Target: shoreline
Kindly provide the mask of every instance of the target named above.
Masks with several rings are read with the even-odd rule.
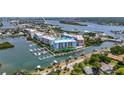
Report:
[[[96,52],[92,52],[92,53],[85,54],[82,56],[77,57],[76,59],[74,58],[70,59],[67,61],[65,60],[56,64],[57,65],[53,65],[53,67],[49,69],[48,67],[46,68],[44,69],[46,70],[40,71],[34,71],[30,74],[35,75],[46,75],[55,70],[57,68],[55,67],[60,67],[62,71],[63,69],[64,71],[64,68],[70,65],[73,70],[72,66],[73,68],[73,64],[74,65],[77,63],[83,62],[85,60],[89,58],[91,58],[89,57],[93,54],[104,52],[110,50],[110,48],[105,48],[107,49],[102,49]],[[63,73],[62,75],[64,75]]]
[[[46,70],[40,71],[34,71],[30,74],[35,75],[46,75],[55,70],[56,69],[58,68],[56,67],[60,67],[62,71],[63,69],[64,71],[64,68],[70,65],[71,67],[71,71],[73,69],[73,65],[75,65],[77,63],[84,62],[82,61],[86,60],[90,58],[92,54],[98,54],[102,53],[106,51],[109,51],[111,49],[109,48],[104,48],[106,49],[102,49],[95,52],[90,52],[92,53],[85,54],[76,58],[77,59],[74,58],[70,59],[67,61],[65,60],[56,64],[57,65],[53,65],[53,67],[49,69],[48,67],[46,68],[44,69]],[[59,75],[66,75],[66,73],[69,73],[67,75],[70,75],[70,72],[67,71],[67,72],[62,73]],[[120,44],[120,45],[124,45],[124,42]]]
[[[65,64],[65,63],[61,64],[63,66],[63,64]],[[83,48],[84,49],[88,47]],[[65,62],[65,61],[62,61],[62,62]],[[60,56],[62,56],[61,54]],[[66,65],[64,65],[66,67]],[[81,49],[82,52],[82,49]],[[73,53],[70,53],[73,54]],[[44,67],[47,68],[47,67]],[[63,55],[64,56],[64,54]],[[31,72],[33,72],[31,71]],[[72,51],[71,52],[72,52]],[[76,51],[77,52],[77,51]],[[65,55],[66,55],[66,54]],[[68,54],[67,54],[68,55]],[[60,62],[61,63],[61,62]],[[73,62],[72,63],[73,63]]]

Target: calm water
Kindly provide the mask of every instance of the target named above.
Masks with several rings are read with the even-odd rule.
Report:
[[[49,20],[47,20],[48,23],[54,25],[55,25],[62,28],[64,30],[68,31],[72,31],[76,30],[82,32],[84,32],[86,30],[94,32],[92,31],[97,31],[106,32],[104,33],[111,35],[115,35],[109,31],[114,30],[124,30],[124,26],[113,26],[101,25],[93,23],[85,22],[79,22],[82,24],[86,24],[89,26],[82,26],[72,25],[59,23],[59,21]],[[116,35],[119,36],[123,41],[124,39],[124,37],[121,35]]]
[[[32,48],[39,48],[39,46],[35,45],[31,47],[29,46],[34,43],[30,42],[28,42],[27,43],[26,38],[22,37],[18,38],[12,38],[0,39],[0,42],[8,41],[15,45],[15,47],[13,48],[8,49],[0,50],[0,63],[2,63],[2,67],[0,68],[0,72],[7,72],[7,74],[12,74],[18,69],[26,69],[30,71],[35,69],[34,68],[38,65],[39,65],[43,66],[41,67],[50,66],[52,62],[53,64],[53,60],[55,60],[59,61],[59,62],[68,58],[69,58],[69,56],[75,57],[78,56],[83,53],[89,53],[93,51],[94,49],[98,49],[98,50],[102,48],[109,47],[110,47],[114,44],[111,42],[105,42],[98,46],[92,46],[85,49],[81,52],[69,55],[63,56],[56,58],[54,58],[54,57],[43,60],[39,60],[37,56],[36,56],[28,50]],[[54,21],[50,20],[48,21],[50,24],[59,25],[61,27],[63,28],[61,29],[68,30],[72,30],[76,29],[80,31],[88,30],[93,31],[103,31],[110,34],[110,30],[124,30],[124,27],[122,26],[106,26],[90,23],[89,22],[87,27],[83,26],[77,26],[64,24],[60,24],[58,21]],[[45,56],[46,55],[42,55],[40,56],[41,58]],[[48,55],[50,54],[49,52]]]
[[[0,41],[5,42],[3,41],[8,41],[15,45],[15,47],[13,48],[8,49],[0,50],[0,63],[2,63],[2,68],[0,70],[3,72],[4,71],[8,73],[11,73],[16,70],[21,68],[30,70],[40,64],[43,66],[47,66],[48,65],[52,62],[53,62],[53,58],[48,59],[40,61],[37,56],[36,56],[28,50],[30,49],[29,45],[32,43],[26,42],[26,39],[21,37],[22,38],[13,38],[15,39],[9,38],[0,40]],[[35,45],[34,47],[37,48],[39,47]],[[42,58],[42,55],[41,56]]]
[[[97,49],[101,49],[103,47],[111,47],[113,43],[109,42],[106,42],[102,44],[99,46],[95,46],[86,48],[83,52],[81,52],[69,55],[56,58],[54,58],[54,57],[43,60],[39,60],[37,56],[36,56],[32,53],[29,51],[30,47],[29,45],[33,43],[31,42],[27,42],[25,38],[23,37],[19,37],[21,38],[9,38],[0,40],[0,42],[8,41],[15,45],[15,47],[13,48],[8,49],[0,50],[0,63],[2,63],[2,67],[0,69],[1,72],[7,72],[9,74],[13,74],[13,72],[14,72],[18,69],[22,69],[33,70],[37,65],[41,65],[42,67],[49,66],[50,66],[52,62],[53,64],[53,60],[56,60],[60,62],[61,61],[66,59],[70,56],[74,57],[78,56],[82,53],[85,52],[83,53],[88,53],[93,51],[93,50],[97,48]],[[40,48],[36,45],[32,48],[36,47],[34,48]],[[43,56],[45,55],[41,55],[41,59]]]

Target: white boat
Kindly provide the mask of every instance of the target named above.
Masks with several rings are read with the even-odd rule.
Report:
[[[42,67],[39,65],[37,65],[37,68],[40,69]]]
[[[36,51],[38,49],[35,48],[34,50]]]
[[[58,63],[55,59],[54,62],[56,65]]]
[[[39,57],[41,54],[41,52],[38,52]]]
[[[37,53],[34,53],[35,56],[37,56]]]
[[[28,45],[31,47],[33,45]]]
[[[28,50],[31,52],[33,52],[33,50],[31,49]]]
[[[46,54],[47,52],[48,51],[43,51],[43,54]]]

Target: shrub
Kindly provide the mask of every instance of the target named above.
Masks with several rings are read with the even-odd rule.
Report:
[[[119,68],[115,73],[118,75],[124,75],[124,68]]]

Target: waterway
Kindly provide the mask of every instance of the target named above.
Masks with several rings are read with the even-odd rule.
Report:
[[[86,54],[91,52],[95,49],[99,50],[103,48],[109,48],[115,43],[109,42],[105,42],[98,46],[93,46],[85,48],[83,51],[76,53],[64,56],[58,57],[52,57],[47,59],[41,60],[39,60],[39,56],[35,56],[32,52],[29,51],[29,49],[40,48],[40,47],[36,45],[35,46],[33,42],[28,42],[25,37],[20,37],[16,38],[10,38],[0,39],[0,43],[1,42],[7,41],[15,45],[15,46],[16,47],[2,50],[0,50],[0,62],[2,65],[0,69],[0,73],[7,72],[7,74],[12,74],[19,69],[25,69],[29,71],[35,70],[34,69],[37,65],[41,65],[43,67],[50,66],[53,62],[54,60],[58,60],[56,61],[60,62],[64,60],[69,58],[69,56],[76,57],[80,56],[83,52],[84,53]],[[124,30],[124,27],[121,26],[117,27],[117,26],[115,27],[110,26],[110,28],[109,28],[105,26],[100,26],[103,28],[98,27],[98,25],[91,23],[89,23],[87,27],[81,26],[82,27],[71,25],[72,26],[65,24],[60,24],[56,21],[52,21],[51,19],[53,25],[58,25],[62,26],[64,30],[69,30],[67,31],[75,29],[75,27],[81,31],[88,30],[92,31],[96,31],[97,28],[97,31],[101,31],[105,32],[110,33],[111,28],[112,29],[115,30],[116,28],[116,31],[118,27],[119,30],[119,28]],[[41,59],[42,58],[46,55],[40,55]],[[29,46],[31,45],[33,44],[33,46]],[[88,28],[86,29],[83,28]],[[49,52],[48,55],[50,54]],[[91,25],[92,24],[94,25]],[[108,29],[110,30],[107,30]]]
[[[53,62],[54,60],[58,60],[56,61],[60,62],[64,60],[69,58],[69,56],[76,57],[80,56],[80,54],[85,53],[85,54],[88,53],[92,52],[94,49],[98,49],[98,50],[102,48],[103,46],[103,48],[107,47],[111,47],[113,43],[109,42],[105,42],[99,46],[87,47],[89,48],[84,49],[84,51],[68,55],[55,58],[55,57],[48,58],[48,59],[41,60],[37,59],[40,57],[34,55],[33,53],[28,50],[31,49],[30,45],[32,45],[34,46],[32,48],[32,49],[36,48],[40,48],[40,47],[36,45],[33,45],[34,44],[33,42],[28,42],[25,37],[21,37],[17,38],[12,38],[0,39],[0,42],[3,42],[8,41],[16,46],[13,48],[6,49],[2,50],[0,50],[0,62],[2,65],[0,69],[0,72],[7,72],[7,74],[12,74],[16,71],[20,69],[25,69],[30,71],[34,70],[34,69],[37,65],[41,65],[43,67],[50,66]],[[39,56],[42,58],[44,55]],[[48,55],[47,53],[46,57]]]
[[[80,22],[80,24],[87,24],[87,26],[80,26],[76,25],[64,24],[58,22],[60,21],[52,20],[47,20],[48,24],[57,25],[55,26],[61,27],[61,29],[68,31],[76,31],[74,30],[82,32],[87,31],[94,32],[95,31],[96,32],[101,31],[99,32],[103,32],[110,35],[114,36],[116,35],[114,34],[109,31],[116,30],[124,30],[124,26],[115,26],[101,25],[94,23],[84,22]],[[124,39],[123,35],[119,35],[121,34],[115,36],[119,37],[120,37],[121,40],[124,40]]]
[[[44,55],[39,56],[39,57],[34,55],[33,53],[29,51],[30,48],[31,50],[30,45],[34,43],[30,42],[27,42],[26,38],[22,37],[18,37],[20,38],[12,38],[0,39],[0,42],[10,41],[9,42],[15,45],[15,46],[16,47],[2,50],[0,50],[0,62],[2,65],[2,67],[0,69],[1,72],[6,72],[10,74],[11,74],[15,71],[19,69],[25,69],[29,70],[33,69],[38,65],[40,64],[42,66],[48,66],[52,61],[53,63],[53,58],[46,59],[41,61],[37,58],[41,57],[41,59]],[[34,46],[33,44],[32,49],[35,48],[40,48],[39,46],[35,45]]]

